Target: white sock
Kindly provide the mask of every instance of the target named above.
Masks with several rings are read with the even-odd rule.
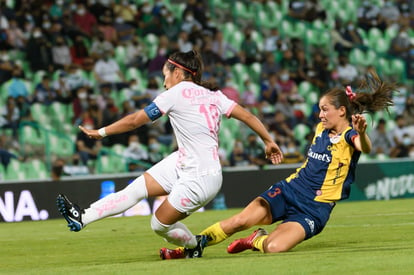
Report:
[[[151,220],[151,226],[154,231],[159,235],[165,238],[166,241],[175,245],[184,247],[189,248],[193,248],[197,246],[197,241],[195,237],[191,232],[184,224],[180,222],[170,225],[166,225],[162,223],[157,219],[154,214]]]
[[[85,213],[82,216],[82,221],[84,225],[86,225],[97,220],[103,219],[103,218],[124,212],[125,211],[135,205],[140,201],[148,196],[147,191],[145,184],[145,179],[143,175],[141,175],[126,187],[122,190],[111,194],[91,204],[89,208],[85,209]]]

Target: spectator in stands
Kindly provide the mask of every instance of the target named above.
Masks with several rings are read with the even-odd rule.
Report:
[[[126,49],[125,47],[126,54],[125,58],[126,58],[125,62],[127,67],[134,67],[139,69],[142,70],[146,69],[146,65],[148,64],[148,57],[146,53],[146,49],[143,42],[142,44],[136,36],[126,43]]]
[[[289,98],[297,98],[298,96],[298,88],[295,82],[290,77],[289,71],[287,69],[283,69],[278,73],[277,84],[279,93],[284,93]]]
[[[200,18],[195,17],[193,11],[189,10],[183,12],[183,20],[181,24],[181,30],[187,32],[187,33],[191,33],[194,27],[194,26],[198,29],[202,29],[202,24],[197,20]]]
[[[84,39],[88,39],[80,35],[78,35],[73,42],[72,46],[70,48],[70,52],[72,63],[73,63],[79,66],[82,66],[86,59],[91,59],[89,55],[89,50],[86,45]]]
[[[300,152],[299,148],[295,142],[294,140],[289,140],[283,147],[285,148],[281,150],[285,151],[284,152],[284,159],[282,163],[287,164],[296,163],[300,163],[304,161],[304,155]]]
[[[267,78],[262,81],[260,90],[259,103],[262,107],[264,105],[262,104],[274,105],[278,101],[279,87],[277,81],[277,74],[270,74]]]
[[[32,91],[29,91],[23,78],[22,77],[22,71],[20,67],[16,66],[14,66],[12,72],[12,77],[7,83],[6,81],[7,92],[8,96],[15,98],[22,96],[28,99],[31,92]]]
[[[246,28],[244,31],[244,39],[243,39],[240,47],[241,53],[243,59],[242,60],[245,65],[250,65],[255,62],[259,62],[261,59],[261,53],[259,50],[257,42],[253,39],[252,34],[253,36],[253,30],[250,28]]]
[[[55,101],[57,94],[56,96],[56,92],[54,89],[50,84],[50,78],[46,73],[42,78],[40,83],[37,83],[34,90],[33,98],[33,102],[41,103],[42,104],[46,105],[50,105]]]
[[[180,22],[174,15],[171,11],[167,10],[167,13],[161,19],[161,23],[163,34],[167,36],[169,40],[175,40],[181,30],[181,24]]]
[[[394,1],[388,0],[384,0],[383,4],[380,8],[380,12],[379,12],[382,19],[384,20],[386,28],[397,25],[398,24],[400,19],[401,13],[397,5]]]
[[[90,160],[96,160],[100,151],[102,147],[102,141],[88,138],[82,131],[79,131],[76,137],[76,152],[79,154],[82,164],[88,166]],[[95,127],[95,123],[91,117],[90,117],[88,112],[84,112],[82,119],[82,124],[84,127],[88,127],[88,129],[92,129]]]
[[[404,133],[403,135],[400,143],[397,143],[396,147],[392,151],[390,156],[393,158],[401,158],[407,157],[411,156],[409,155],[411,148],[413,145],[412,139],[408,133]]]
[[[16,99],[10,96],[9,96],[6,101],[6,105],[0,107],[0,128],[3,129],[11,129],[13,137],[17,142],[20,116],[20,112],[18,106],[17,108]]]
[[[340,54],[349,54],[349,53],[354,46],[354,43],[348,39],[353,37],[354,36],[349,37],[346,32],[348,30],[348,26],[352,32],[352,34],[358,34],[358,32],[352,30],[356,29],[352,23],[346,27],[345,27],[340,19],[336,19],[335,22],[335,27],[331,29],[330,35],[332,40],[331,45],[332,45],[334,50]],[[362,40],[361,40],[359,44],[362,44]],[[360,38],[359,35],[358,38]]]
[[[240,57],[238,52],[236,48],[235,48],[227,41],[223,38],[223,32],[219,30],[214,34],[212,44],[212,51],[216,53],[221,59],[225,64],[232,65],[236,63],[240,62]]]
[[[164,155],[161,149],[161,144],[158,140],[156,136],[150,136],[148,139],[148,162],[152,165],[156,164],[164,158]]]
[[[275,133],[276,142],[280,144],[285,144],[289,142],[290,140],[294,140],[294,134],[292,129],[287,120],[285,115],[280,111],[276,110],[274,114],[273,120],[268,123],[269,127],[269,130]]]
[[[104,52],[111,51],[109,52],[114,52],[114,45],[110,42],[106,40],[104,35],[102,32],[98,32],[97,34],[92,36],[92,41],[91,45],[90,52],[89,52],[92,58],[97,59],[101,58],[104,54]]]
[[[189,39],[189,33],[188,33],[185,31],[180,31],[178,37],[177,41],[178,45],[180,51],[185,52],[187,52],[193,49],[193,44]]]
[[[112,44],[112,45],[117,46],[119,41],[118,39],[117,30],[115,29],[113,20],[111,16],[111,12],[110,11],[106,11],[104,15],[102,15],[99,22],[97,27],[98,31],[104,35],[104,39]]]
[[[115,4],[114,9],[114,15],[118,18],[122,18],[124,24],[125,23],[134,28],[136,28],[136,24],[135,20],[136,14],[136,10],[134,6],[130,4],[130,1],[126,0],[119,1],[121,2]]]
[[[51,44],[44,36],[42,30],[38,27],[34,27],[32,35],[28,42],[26,46],[26,56],[30,64],[31,71],[45,70],[43,71],[53,72],[54,69],[51,48]]]
[[[254,112],[257,107],[259,106],[258,99],[255,92],[253,91],[250,80],[249,78],[246,78],[243,83],[244,90],[241,93],[241,105],[246,108],[250,110],[252,112]]]
[[[68,8],[66,4],[65,6],[64,0],[58,0],[54,1],[50,6],[49,11],[49,15],[50,15],[52,20],[55,21],[59,20],[62,18],[64,9]]]
[[[7,143],[7,136],[3,135],[0,135],[0,165],[2,165],[7,172],[8,165],[10,164],[11,159],[19,159],[19,156],[18,156],[9,149],[11,149],[9,145]],[[0,116],[0,126],[1,124],[2,116],[1,118]]]
[[[93,69],[95,78],[99,86],[107,85],[111,86],[112,89],[116,90],[120,90],[125,87],[127,87],[126,81],[123,73],[121,72],[120,67],[116,61],[112,58],[113,53],[107,49],[103,54],[103,55],[95,64]]]
[[[362,5],[358,8],[357,13],[357,18],[358,26],[362,28],[363,30],[367,31],[372,28],[374,27],[379,28],[382,30],[386,29],[385,28],[385,23],[382,18],[380,14],[380,9],[376,4],[372,3],[368,0],[363,0]]]
[[[148,76],[151,77],[157,76],[161,77],[162,75],[162,67],[165,62],[166,62],[168,53],[168,47],[162,45],[158,45],[157,53],[155,57],[149,60],[148,65]]]
[[[407,60],[409,56],[410,52],[410,50],[414,49],[414,45],[411,42],[410,36],[408,34],[409,27],[407,26],[401,25],[398,33],[391,41],[389,52],[390,54],[403,59],[403,60]]]
[[[9,25],[10,25],[8,29],[6,29],[7,33],[7,43],[13,48],[19,50],[24,50],[27,42],[27,40],[24,34],[22,29],[19,26],[16,20],[17,19],[12,19],[9,21]]]
[[[128,146],[125,150],[124,149],[123,156],[126,160],[126,162],[128,167],[128,171],[132,172],[135,171],[144,171],[148,166],[149,165],[145,165],[148,159],[148,152],[146,146],[140,142],[138,135],[134,134],[133,134],[129,136],[128,141]]]
[[[338,79],[340,83],[344,86],[354,84],[358,79],[359,72],[355,66],[349,63],[349,59],[346,55],[342,55],[338,57],[338,59],[339,63],[336,68],[336,71],[338,75]]]
[[[386,120],[384,119],[379,119],[378,123],[376,127],[370,131],[369,136],[371,140],[372,144],[372,149],[371,154],[372,156],[383,155],[389,156],[392,151],[393,151],[395,144],[391,132],[387,131],[386,124]]]
[[[207,18],[207,10],[205,5],[203,1],[191,0],[186,0],[186,5],[183,12],[183,18],[181,19],[185,20],[187,19],[189,14],[190,14],[201,24],[202,28],[206,28]]]
[[[135,27],[131,24],[124,21],[126,20],[121,16],[120,15],[115,18],[115,21],[113,25],[113,26],[116,32],[117,40],[118,44],[120,45],[124,45],[134,39],[136,31]]]
[[[85,5],[81,3],[79,3],[76,8],[76,12],[73,16],[73,20],[72,24],[73,24],[78,27],[81,32],[86,36],[91,36],[93,32],[97,26],[97,19],[92,13],[88,11]]]
[[[270,51],[266,51],[268,52],[264,52],[264,59],[262,63],[261,61],[261,76],[260,78],[261,80],[266,77],[272,74],[278,74],[278,73],[281,69],[280,63],[276,61],[275,53]]]
[[[249,156],[248,155],[244,150],[244,146],[242,141],[238,140],[237,139],[234,143],[234,145],[233,149],[230,154],[229,160],[230,164],[230,166],[238,166],[236,167],[245,166],[249,166],[250,164]]]
[[[55,41],[55,43],[52,47],[51,49],[52,53],[52,57],[55,70],[56,69],[64,69],[68,67],[72,62],[71,53],[70,54],[70,49],[63,36],[58,36]]]
[[[263,148],[263,144],[258,143],[257,135],[254,133],[249,133],[247,137],[247,141],[244,147],[244,150],[248,157],[251,165],[263,166],[267,164],[268,164],[268,162],[265,157],[265,153]]]
[[[408,134],[409,136],[409,131],[408,127],[407,122],[403,116],[401,115],[397,115],[395,119],[396,124],[394,129],[391,130],[393,136],[394,142],[396,146],[402,146],[404,141],[403,140],[405,135]]]
[[[322,21],[326,19],[326,12],[321,6],[318,2],[317,0],[304,1],[302,0],[293,0],[289,1],[289,6],[288,15],[296,19],[310,21],[310,22],[315,20],[318,19],[322,20]]]

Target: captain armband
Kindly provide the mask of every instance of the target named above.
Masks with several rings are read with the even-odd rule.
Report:
[[[162,116],[162,114],[160,110],[153,101],[151,104],[147,105],[144,109],[144,110],[150,119],[153,121],[157,119]]]

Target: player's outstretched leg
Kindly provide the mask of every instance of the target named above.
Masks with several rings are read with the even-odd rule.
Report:
[[[248,249],[252,249],[255,250],[253,244],[255,239],[261,236],[268,235],[267,231],[261,228],[255,230],[251,235],[245,238],[238,239],[234,241],[228,246],[227,251],[229,253],[239,253],[243,251]]]
[[[62,194],[59,194],[56,200],[57,205],[59,211],[66,220],[70,229],[70,231],[74,231],[76,232],[81,230],[84,226],[82,222],[81,215],[84,211],[78,206],[70,202],[68,198]]]
[[[207,244],[207,236],[203,235],[196,235],[197,245],[195,248],[186,248],[180,247],[175,249],[161,248],[160,251],[160,256],[162,260],[171,259],[194,258],[198,258],[202,257],[203,251]]]

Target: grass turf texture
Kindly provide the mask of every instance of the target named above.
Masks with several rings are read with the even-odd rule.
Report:
[[[150,216],[110,218],[91,224],[80,232],[69,232],[63,219],[34,222],[0,223],[0,274],[170,274],[360,274],[414,274],[414,199],[402,199],[400,200],[359,202],[342,202],[337,205],[325,230],[319,235],[300,244],[290,252],[278,254],[263,254],[249,250],[238,254],[226,254],[226,247],[232,240],[249,235],[256,227],[234,235],[222,243],[205,249],[204,258],[161,261],[158,255],[158,249],[164,246],[174,248],[150,230]],[[226,218],[240,210],[238,208],[220,211],[209,211],[194,214],[184,221],[196,234],[207,226],[218,220]],[[270,231],[275,227],[273,225],[263,227]]]

